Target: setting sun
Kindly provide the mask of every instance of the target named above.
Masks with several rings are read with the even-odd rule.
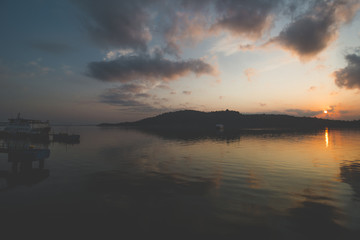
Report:
[[[327,114],[328,113],[327,110],[324,110],[324,113]]]

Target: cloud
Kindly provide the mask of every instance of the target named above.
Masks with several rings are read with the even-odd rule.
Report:
[[[250,81],[254,80],[254,78],[257,74],[257,73],[256,69],[252,68],[248,68],[244,70],[244,73],[247,78],[248,81]]]
[[[306,117],[313,117],[322,114],[324,114],[324,110],[328,111],[327,112],[327,115],[331,116],[335,114],[335,107],[337,107],[333,105],[331,106],[330,106],[325,109],[316,111],[312,110],[302,109],[288,109],[284,111],[289,114],[293,114],[297,116]]]
[[[240,43],[239,39],[233,38],[227,35],[220,39],[214,44],[210,50],[210,51],[212,54],[219,53],[219,52],[224,54],[225,56],[229,56],[239,51],[239,43]]]
[[[268,105],[265,103],[260,103],[258,104],[262,107],[266,107]]]
[[[216,9],[219,15],[217,21],[212,28],[216,30],[220,30],[225,29],[231,32],[232,34],[245,36],[251,38],[258,38],[262,36],[262,34],[270,28],[273,22],[275,11],[279,5],[281,1],[279,0],[246,0],[242,1],[230,0],[224,0],[222,1],[216,1]]]
[[[153,95],[146,93],[139,93],[135,95],[135,97],[142,98],[149,98]]]
[[[103,0],[104,1],[90,0],[72,0],[84,13],[82,20],[85,28],[93,40],[101,46],[106,47],[113,46],[123,48],[130,48],[145,51],[147,48],[147,44],[152,38],[148,25],[150,21],[150,14],[146,7],[151,3],[156,1],[133,0],[131,1]]]
[[[164,50],[167,54],[173,55],[179,58],[182,51],[180,46],[186,45],[188,46],[192,46],[207,36],[211,34],[208,29],[207,19],[204,15],[199,13],[193,14],[190,12],[177,12],[174,14],[172,14],[169,24],[165,27],[164,36],[166,43]]]
[[[255,49],[256,48],[255,45],[249,44],[245,44],[243,45],[239,45],[239,47],[238,47],[240,51],[250,51]]]
[[[147,88],[145,86],[137,84],[125,84],[120,87],[114,89],[116,89],[116,92],[129,93],[134,93],[138,94],[145,91]]]
[[[52,42],[47,42],[41,41],[39,42],[31,42],[30,45],[32,48],[43,51],[44,52],[55,54],[60,54],[73,51],[74,49],[70,46],[66,44],[62,43]]]
[[[70,75],[74,74],[74,73],[71,68],[71,66],[65,65],[63,65],[62,68],[61,68],[66,75]]]
[[[191,9],[196,11],[200,11],[209,6],[209,4],[213,3],[215,1],[213,0],[196,0],[198,1],[190,0],[181,0],[181,5],[186,9]]]
[[[156,86],[156,87],[160,89],[167,90],[172,90],[172,88],[167,85],[161,84]]]
[[[135,52],[131,49],[122,49],[118,50],[111,50],[107,52],[105,57],[104,60],[113,60],[121,56],[125,55],[129,55],[134,53]]]
[[[282,30],[278,36],[271,39],[266,43],[276,43],[304,59],[312,58],[323,50],[336,38],[339,27],[343,24],[351,21],[360,7],[360,2],[356,0],[305,0],[301,1],[287,0],[204,0],[197,1],[183,0],[136,0],[128,1],[106,0],[102,1],[92,0],[72,0],[79,8],[83,14],[81,17],[84,27],[95,42],[108,49],[113,47],[123,50],[144,53],[148,53],[149,45],[156,43],[164,53],[180,58],[183,46],[191,46],[206,38],[225,31],[234,36],[246,37],[251,40],[258,40],[274,26],[274,21],[283,17],[292,17],[291,22]],[[251,44],[237,44],[235,51],[256,49],[252,41]],[[106,60],[111,60],[118,55],[114,52],[110,52]]]
[[[324,112],[322,111],[324,110],[316,111],[311,110],[295,109],[288,109],[284,111],[290,114],[294,114],[298,116],[311,117],[318,115]]]
[[[138,51],[147,52],[149,43],[154,35],[161,42],[165,44],[161,47],[165,53],[179,57],[181,53],[181,45],[191,45],[212,34],[209,30],[208,15],[208,9],[213,5],[216,0],[189,1],[185,0],[136,0],[128,1],[106,0],[100,2],[96,0],[72,0],[79,8],[83,12],[82,21],[85,28],[91,37],[96,43],[105,48],[111,47],[115,47],[123,49],[131,49]]]
[[[316,86],[313,86],[309,87],[308,91],[310,92],[313,91],[314,91],[318,88]]]
[[[0,57],[0,81],[2,86],[8,86],[13,85],[13,86],[17,85],[20,90],[23,86],[18,85],[18,81],[20,79],[24,79],[29,80],[45,76],[51,72],[56,70],[42,64],[42,59],[40,58],[30,61],[26,63],[19,63],[20,68],[3,61]]]
[[[344,68],[338,70],[333,73],[335,80],[336,85],[342,88],[351,89],[356,89],[354,88],[360,89],[360,49],[357,49],[355,53],[349,54],[345,56],[346,62],[347,60],[347,66]]]
[[[182,93],[186,95],[191,95],[192,92],[190,91],[183,91]]]
[[[325,16],[324,18],[320,18],[311,16],[306,16],[296,21],[291,24],[284,30],[280,34],[277,40],[281,45],[287,49],[292,51],[301,57],[310,58],[314,56],[326,48],[329,43],[334,39],[335,35],[335,31],[331,28],[334,22],[331,16]]]
[[[328,113],[332,113],[335,112],[335,106],[329,106],[326,110]]]
[[[31,69],[30,76],[33,77],[37,75],[48,74],[49,72],[55,70],[53,69],[42,65],[42,59],[40,58],[29,62],[28,65]]]
[[[172,9],[166,9],[164,13],[158,13],[169,16],[164,25],[164,37],[166,40],[166,47],[162,49],[167,53],[177,56],[182,53],[181,47],[185,45],[189,46],[202,40],[207,37],[219,34],[221,32],[226,31],[235,36],[242,36],[251,39],[257,39],[262,36],[264,32],[268,31],[271,27],[276,14],[280,8],[278,8],[283,0],[244,0],[240,1],[232,0],[209,0],[195,1],[184,0],[180,1],[172,1]],[[247,50],[253,49],[248,45]]]
[[[281,46],[297,55],[304,60],[309,60],[325,49],[337,36],[339,26],[344,23],[351,21],[360,6],[359,2],[356,0],[335,0],[331,1],[315,1],[310,4],[308,11],[295,18],[292,22],[283,29],[278,36],[270,40],[269,43],[279,43]]]
[[[325,70],[327,67],[327,66],[323,64],[320,64],[316,65],[315,69],[319,71]]]
[[[147,88],[141,85],[135,84],[124,84],[123,86],[108,89],[103,93],[99,97],[100,102],[116,106],[120,106],[124,109],[129,109],[146,112],[150,112],[159,111],[159,109],[150,104],[149,101],[153,96],[153,95],[146,93]]]
[[[204,74],[211,75],[215,75],[216,73],[215,69],[209,64],[199,59],[194,59],[178,61],[174,61],[166,59],[159,55],[153,56],[146,54],[134,56],[122,56],[114,60],[108,61],[92,62],[88,64],[88,70],[87,75],[102,81],[107,81],[120,82],[124,83],[136,80],[162,80],[164,81],[173,80],[187,75],[193,72],[197,77]]]

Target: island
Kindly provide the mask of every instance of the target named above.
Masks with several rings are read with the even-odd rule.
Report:
[[[345,120],[339,120],[325,119],[313,117],[298,117],[281,114],[243,114],[236,111],[227,110],[223,111],[204,112],[192,110],[180,110],[182,111],[169,112],[137,121],[131,122],[109,123],[104,123],[98,124],[98,126],[105,127],[125,127],[148,128],[177,129],[213,129],[217,128],[221,130],[223,128],[227,130],[256,129],[312,129],[335,128],[360,128],[360,120],[347,121]]]

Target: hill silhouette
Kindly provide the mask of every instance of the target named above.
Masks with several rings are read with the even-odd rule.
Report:
[[[97,126],[114,126],[137,127],[165,128],[210,129],[215,128],[216,124],[220,124],[224,125],[225,129],[263,128],[278,128],[287,129],[291,128],[304,129],[315,129],[328,127],[331,128],[360,128],[360,120],[354,121],[334,120],[311,117],[297,117],[288,115],[268,114],[242,114],[236,111],[225,111],[205,112],[190,110],[181,110],[183,111],[170,112],[133,122],[111,123],[102,123]]]

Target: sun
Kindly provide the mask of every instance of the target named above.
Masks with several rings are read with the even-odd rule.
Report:
[[[322,111],[326,114],[329,112],[326,110]]]

